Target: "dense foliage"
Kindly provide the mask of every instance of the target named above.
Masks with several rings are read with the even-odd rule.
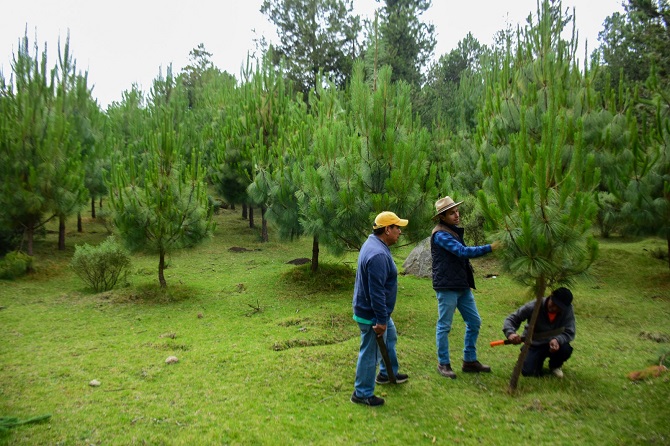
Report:
[[[592,237],[594,226],[605,236],[638,233],[653,234],[669,239],[668,133],[667,2],[628,1],[624,14],[614,15],[605,23],[601,48],[588,63],[577,66],[576,38],[566,39],[561,32],[573,21],[559,1],[543,2],[524,28],[502,30],[494,47],[483,46],[469,34],[431,67],[426,66],[434,46],[433,27],[419,20],[430,1],[383,1],[363,40],[360,23],[348,1],[264,1],[262,11],[277,27],[281,41],[256,58],[249,58],[240,80],[216,68],[202,43],[191,51],[189,65],[178,75],[159,73],[148,94],[133,86],[103,112],[92,98],[85,74],[78,73],[67,41],[60,51],[58,63],[50,69],[44,52],[31,54],[26,36],[21,40],[9,80],[0,76],[0,252],[23,249],[32,254],[32,241],[52,218],[60,221],[59,247],[64,248],[65,221],[91,203],[91,218],[96,218],[96,200],[109,199],[110,230],[117,233],[132,250],[155,252],[159,257],[159,282],[164,286],[165,257],[173,249],[190,247],[208,237],[213,207],[242,205],[242,215],[254,229],[254,209],[261,211],[260,240],[270,241],[269,224],[281,238],[313,237],[312,263],[316,270],[320,245],[338,253],[357,249],[370,231],[373,216],[384,210],[393,210],[411,220],[405,234],[411,243],[428,235],[432,202],[447,193],[460,199],[480,196],[479,205],[472,209],[473,223],[506,241],[505,264],[524,283],[540,292],[588,270],[597,250]]]

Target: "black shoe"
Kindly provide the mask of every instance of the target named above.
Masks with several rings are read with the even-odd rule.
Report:
[[[363,398],[356,396],[356,392],[354,390],[351,397],[351,402],[370,406],[380,406],[384,404],[384,399],[378,397],[374,395],[367,398]]]
[[[447,377],[452,379],[456,379],[456,375],[449,364],[438,364],[438,371],[442,376]]]
[[[490,366],[482,364],[476,360],[471,362],[463,361],[462,371],[470,373],[480,373],[482,372],[487,373],[491,372]]]
[[[375,382],[378,384],[382,385],[390,383],[390,381],[388,377],[380,373],[376,377]],[[396,380],[396,384],[399,384],[404,383],[408,381],[408,376],[409,375],[400,373],[395,375]]]

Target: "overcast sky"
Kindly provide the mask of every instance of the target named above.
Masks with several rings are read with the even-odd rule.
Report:
[[[46,42],[48,46],[48,66],[55,66],[58,39],[64,40],[69,30],[71,48],[79,70],[89,72],[89,84],[94,85],[94,95],[102,106],[121,99],[121,93],[136,83],[143,91],[148,91],[154,78],[171,63],[176,74],[187,64],[189,51],[202,42],[218,68],[238,76],[248,52],[254,49],[254,40],[263,35],[276,41],[274,27],[259,11],[262,0],[104,0],[7,0],[0,9],[0,69],[7,80],[10,76],[12,56],[27,27],[31,48],[36,38],[41,50]],[[451,51],[469,31],[483,44],[491,44],[494,33],[506,27],[506,23],[524,23],[528,15],[536,12],[537,0],[433,0],[433,7],[422,16],[422,21],[435,24],[437,44],[434,58]],[[587,39],[589,52],[598,45],[597,36],[606,17],[617,11],[622,11],[621,0],[563,0],[563,7],[575,8],[581,48]],[[364,17],[371,17],[379,4],[374,0],[354,0],[355,12]]]

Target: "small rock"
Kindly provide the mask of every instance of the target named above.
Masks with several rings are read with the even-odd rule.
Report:
[[[101,385],[101,382],[95,379],[89,382],[89,386],[93,387],[97,387]]]
[[[204,318],[203,317],[203,314],[202,313],[198,313],[197,317],[200,319]]]
[[[175,356],[169,356],[165,361],[166,364],[173,364],[178,362],[179,361],[177,357]]]

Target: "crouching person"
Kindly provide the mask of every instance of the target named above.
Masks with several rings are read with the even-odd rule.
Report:
[[[537,319],[531,344],[522,368],[522,376],[542,376],[544,361],[549,358],[548,366],[551,373],[558,378],[563,378],[562,366],[571,356],[573,349],[569,343],[575,339],[575,318],[572,304],[573,296],[569,289],[562,287],[553,291],[550,296],[544,298]],[[530,322],[536,300],[527,303],[508,316],[504,322],[503,331],[508,340],[514,344],[521,344],[528,334],[528,324],[522,336],[516,333],[523,321]]]

